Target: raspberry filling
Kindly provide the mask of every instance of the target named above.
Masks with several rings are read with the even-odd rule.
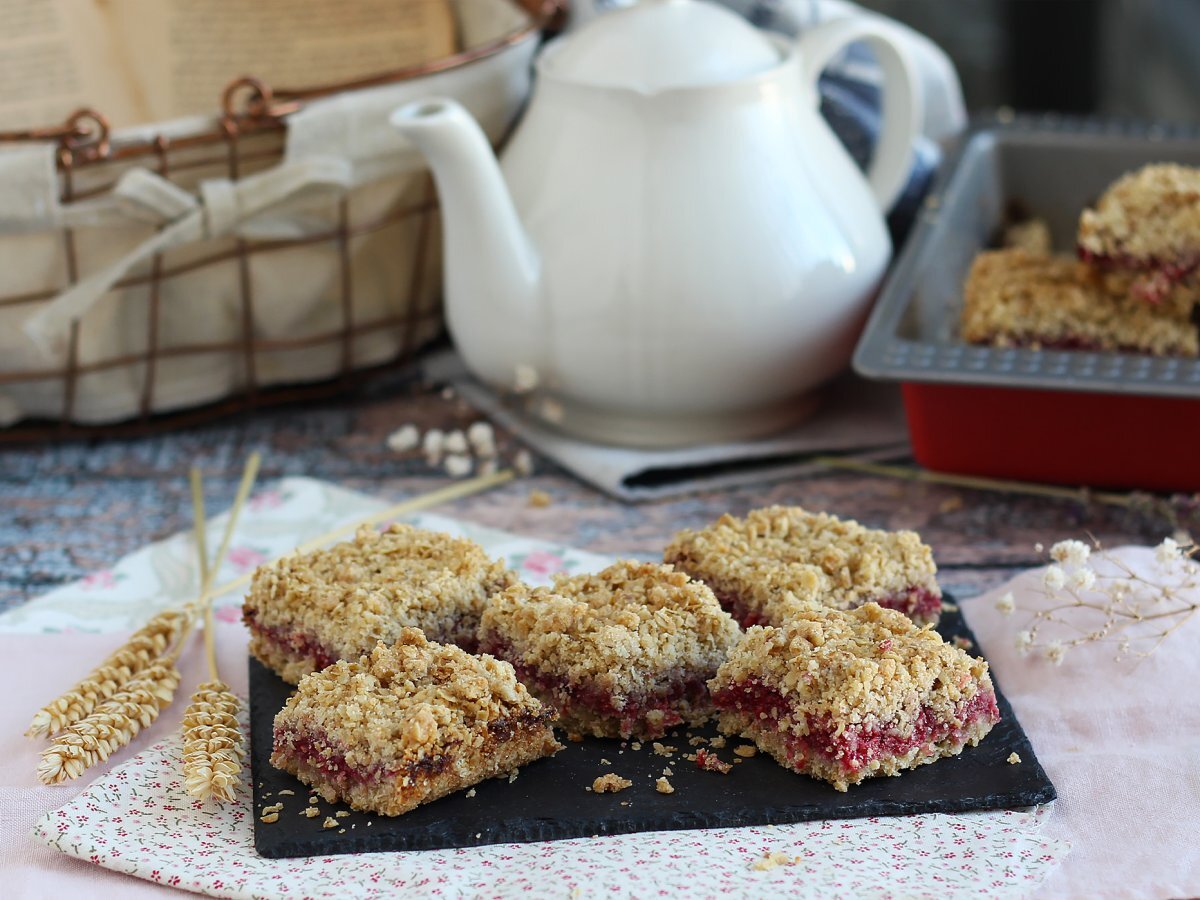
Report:
[[[882,607],[899,611],[918,622],[934,621],[940,614],[942,601],[940,595],[925,587],[913,586],[905,590],[873,600]],[[721,606],[734,617],[744,629],[756,625],[772,624],[758,609],[746,603],[736,594],[718,591],[713,591]]]
[[[279,626],[266,626],[258,622],[256,611],[243,609],[243,621],[251,632],[287,655],[312,660],[315,670],[319,671],[338,661],[342,658],[336,651],[320,643],[314,636],[301,632],[286,629]],[[445,635],[427,634],[428,639],[446,643],[453,643],[468,652],[474,652],[478,643],[473,639],[452,641]],[[461,619],[456,619],[449,633],[453,635],[462,631],[464,626]]]
[[[549,700],[566,716],[577,710],[587,712],[593,716],[618,720],[621,735],[629,736],[641,725],[646,738],[657,738],[684,721],[677,709],[683,704],[695,709],[711,706],[705,675],[681,675],[659,690],[625,698],[622,705],[617,697],[594,686],[571,685],[565,678],[545,673],[520,661],[509,645],[497,642],[481,646],[480,651],[508,661],[513,665],[517,679],[538,695]]]
[[[1200,266],[1200,254],[1193,254],[1169,262],[1153,258],[1141,258],[1126,254],[1098,254],[1080,247],[1078,253],[1081,259],[1098,268],[1117,271],[1138,271],[1147,273],[1147,277],[1136,280],[1131,287],[1131,293],[1143,300],[1153,303],[1159,302],[1166,297],[1174,284],[1185,279]]]
[[[275,754],[300,760],[310,767],[320,772],[323,777],[341,787],[351,784],[377,784],[395,777],[397,773],[389,772],[378,766],[362,768],[352,767],[346,763],[347,749],[336,742],[332,741],[322,732],[304,732],[288,730],[275,732],[273,750]],[[446,757],[440,757],[440,768],[444,768],[447,762]],[[431,772],[438,770],[430,765]]]
[[[915,621],[920,622],[934,621],[941,615],[942,597],[925,586],[913,586],[903,591],[873,600],[881,607],[900,611]]]
[[[949,719],[941,719],[928,707],[922,708],[910,733],[904,734],[897,730],[836,722],[827,716],[809,718],[807,734],[783,733],[788,762],[799,769],[810,756],[838,764],[847,775],[856,773],[872,761],[894,757],[903,757],[913,750],[947,742],[959,747],[972,737],[973,726],[982,721],[993,725],[1000,718],[994,691],[981,689],[969,700],[959,705]],[[780,731],[780,714],[788,711],[789,705],[781,693],[754,678],[741,684],[726,687],[712,694],[717,709],[740,713],[749,717],[761,728],[768,724]]]
[[[323,669],[338,661],[339,657],[335,652],[321,644],[313,637],[300,632],[288,630],[278,626],[265,626],[258,621],[255,610],[243,610],[243,619],[250,631],[286,654],[313,660],[314,665],[317,670]]]
[[[451,756],[446,754],[430,757],[423,757],[396,770],[386,770],[382,766],[354,767],[346,763],[347,749],[322,731],[303,731],[288,729],[274,733],[273,753],[299,760],[319,771],[323,777],[343,788],[351,784],[366,784],[373,785],[394,780],[399,776],[428,777],[441,773],[451,764]],[[490,722],[487,727],[487,744],[501,744],[545,727],[553,718],[553,711],[547,711],[539,715],[524,715],[514,718],[502,718]]]

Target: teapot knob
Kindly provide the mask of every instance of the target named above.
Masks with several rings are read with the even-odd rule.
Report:
[[[796,45],[806,77],[814,88],[821,73],[833,57],[851,43],[864,40],[874,50],[883,75],[882,95],[883,117],[881,131],[867,175],[867,180],[880,208],[886,213],[894,204],[907,181],[913,158],[913,141],[919,133],[922,110],[913,67],[895,29],[885,22],[862,17],[830,21],[802,33]]]

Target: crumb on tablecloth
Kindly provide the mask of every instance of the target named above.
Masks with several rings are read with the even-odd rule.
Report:
[[[632,785],[631,781],[613,773],[607,773],[596,778],[591,786],[594,793],[614,793],[628,788]]]
[[[539,489],[535,489],[530,491],[528,498],[528,503],[530,507],[537,508],[542,508],[550,506],[552,502],[550,494],[543,490]]]
[[[800,861],[800,857],[792,857],[779,851],[772,851],[765,854],[751,864],[750,869],[758,871],[768,871],[781,866],[786,866],[793,865]]]

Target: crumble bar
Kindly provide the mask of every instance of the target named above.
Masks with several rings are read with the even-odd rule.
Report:
[[[966,744],[976,745],[1000,718],[987,664],[944,642],[930,627],[918,628],[906,616],[871,603],[848,612],[810,604],[798,604],[785,627],[753,626],[710,683],[721,731],[749,739],[787,768],[825,780],[841,791],[871,776],[890,775],[961,752]]]
[[[381,644],[357,662],[342,661],[302,679],[295,693],[275,718],[272,764],[314,788],[327,802],[344,801],[355,809],[393,816],[561,750],[552,733],[555,711],[534,699],[516,679],[511,666],[488,656],[473,656],[459,648],[427,641],[419,629],[405,628],[391,648]]]
[[[251,633],[250,652],[290,684],[341,659],[356,660],[371,650],[379,640],[391,644],[405,627],[419,627],[429,639],[473,649],[480,614],[487,596],[515,584],[518,578],[472,541],[395,523],[382,533],[364,526],[351,541],[303,555],[293,555],[257,570],[243,605],[243,617]]]
[[[1156,306],[1144,303],[1132,294],[1129,275],[1100,272],[1066,256],[1046,256],[1015,249],[984,252],[976,257],[965,283],[961,327],[962,338],[971,343],[1051,349],[1078,349],[1142,353],[1163,356],[1197,356],[1200,352],[1200,340],[1192,312],[1200,298],[1200,292],[1179,284],[1172,288]]]
[[[663,553],[665,561],[710,586],[721,603],[745,627],[760,623],[784,624],[789,606],[797,600],[818,602],[844,610],[872,601],[901,611],[921,624],[937,622],[942,602],[931,550],[914,531],[880,531],[824,513],[813,513],[798,507],[775,506],[751,511],[743,520],[727,514],[705,529],[681,531]]]
[[[1140,273],[1131,286],[1133,295],[1157,303],[1171,291],[1172,285],[1185,279],[1200,266],[1200,169],[1174,164],[1152,164],[1123,176],[1109,186],[1093,208],[1085,210],[1080,217],[1077,239],[1080,257],[1098,267]]]
[[[556,578],[552,586],[533,588],[520,584],[490,598],[483,612],[479,634],[480,649],[512,663],[521,681],[537,696],[559,708],[562,726],[570,732],[605,737],[656,739],[678,724],[700,725],[712,712],[706,684],[741,635],[735,622],[721,608],[708,587],[667,566],[636,562],[619,562],[596,574]]]

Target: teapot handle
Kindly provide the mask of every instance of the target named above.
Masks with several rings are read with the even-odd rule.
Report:
[[[913,160],[913,141],[919,133],[922,110],[913,67],[893,28],[884,22],[863,17],[836,20],[822,24],[804,32],[797,41],[797,50],[807,79],[815,91],[818,78],[831,59],[849,44],[858,41],[866,41],[875,52],[883,74],[882,96],[883,116],[881,130],[867,175],[868,182],[879,206],[886,213],[896,201],[907,180]]]

